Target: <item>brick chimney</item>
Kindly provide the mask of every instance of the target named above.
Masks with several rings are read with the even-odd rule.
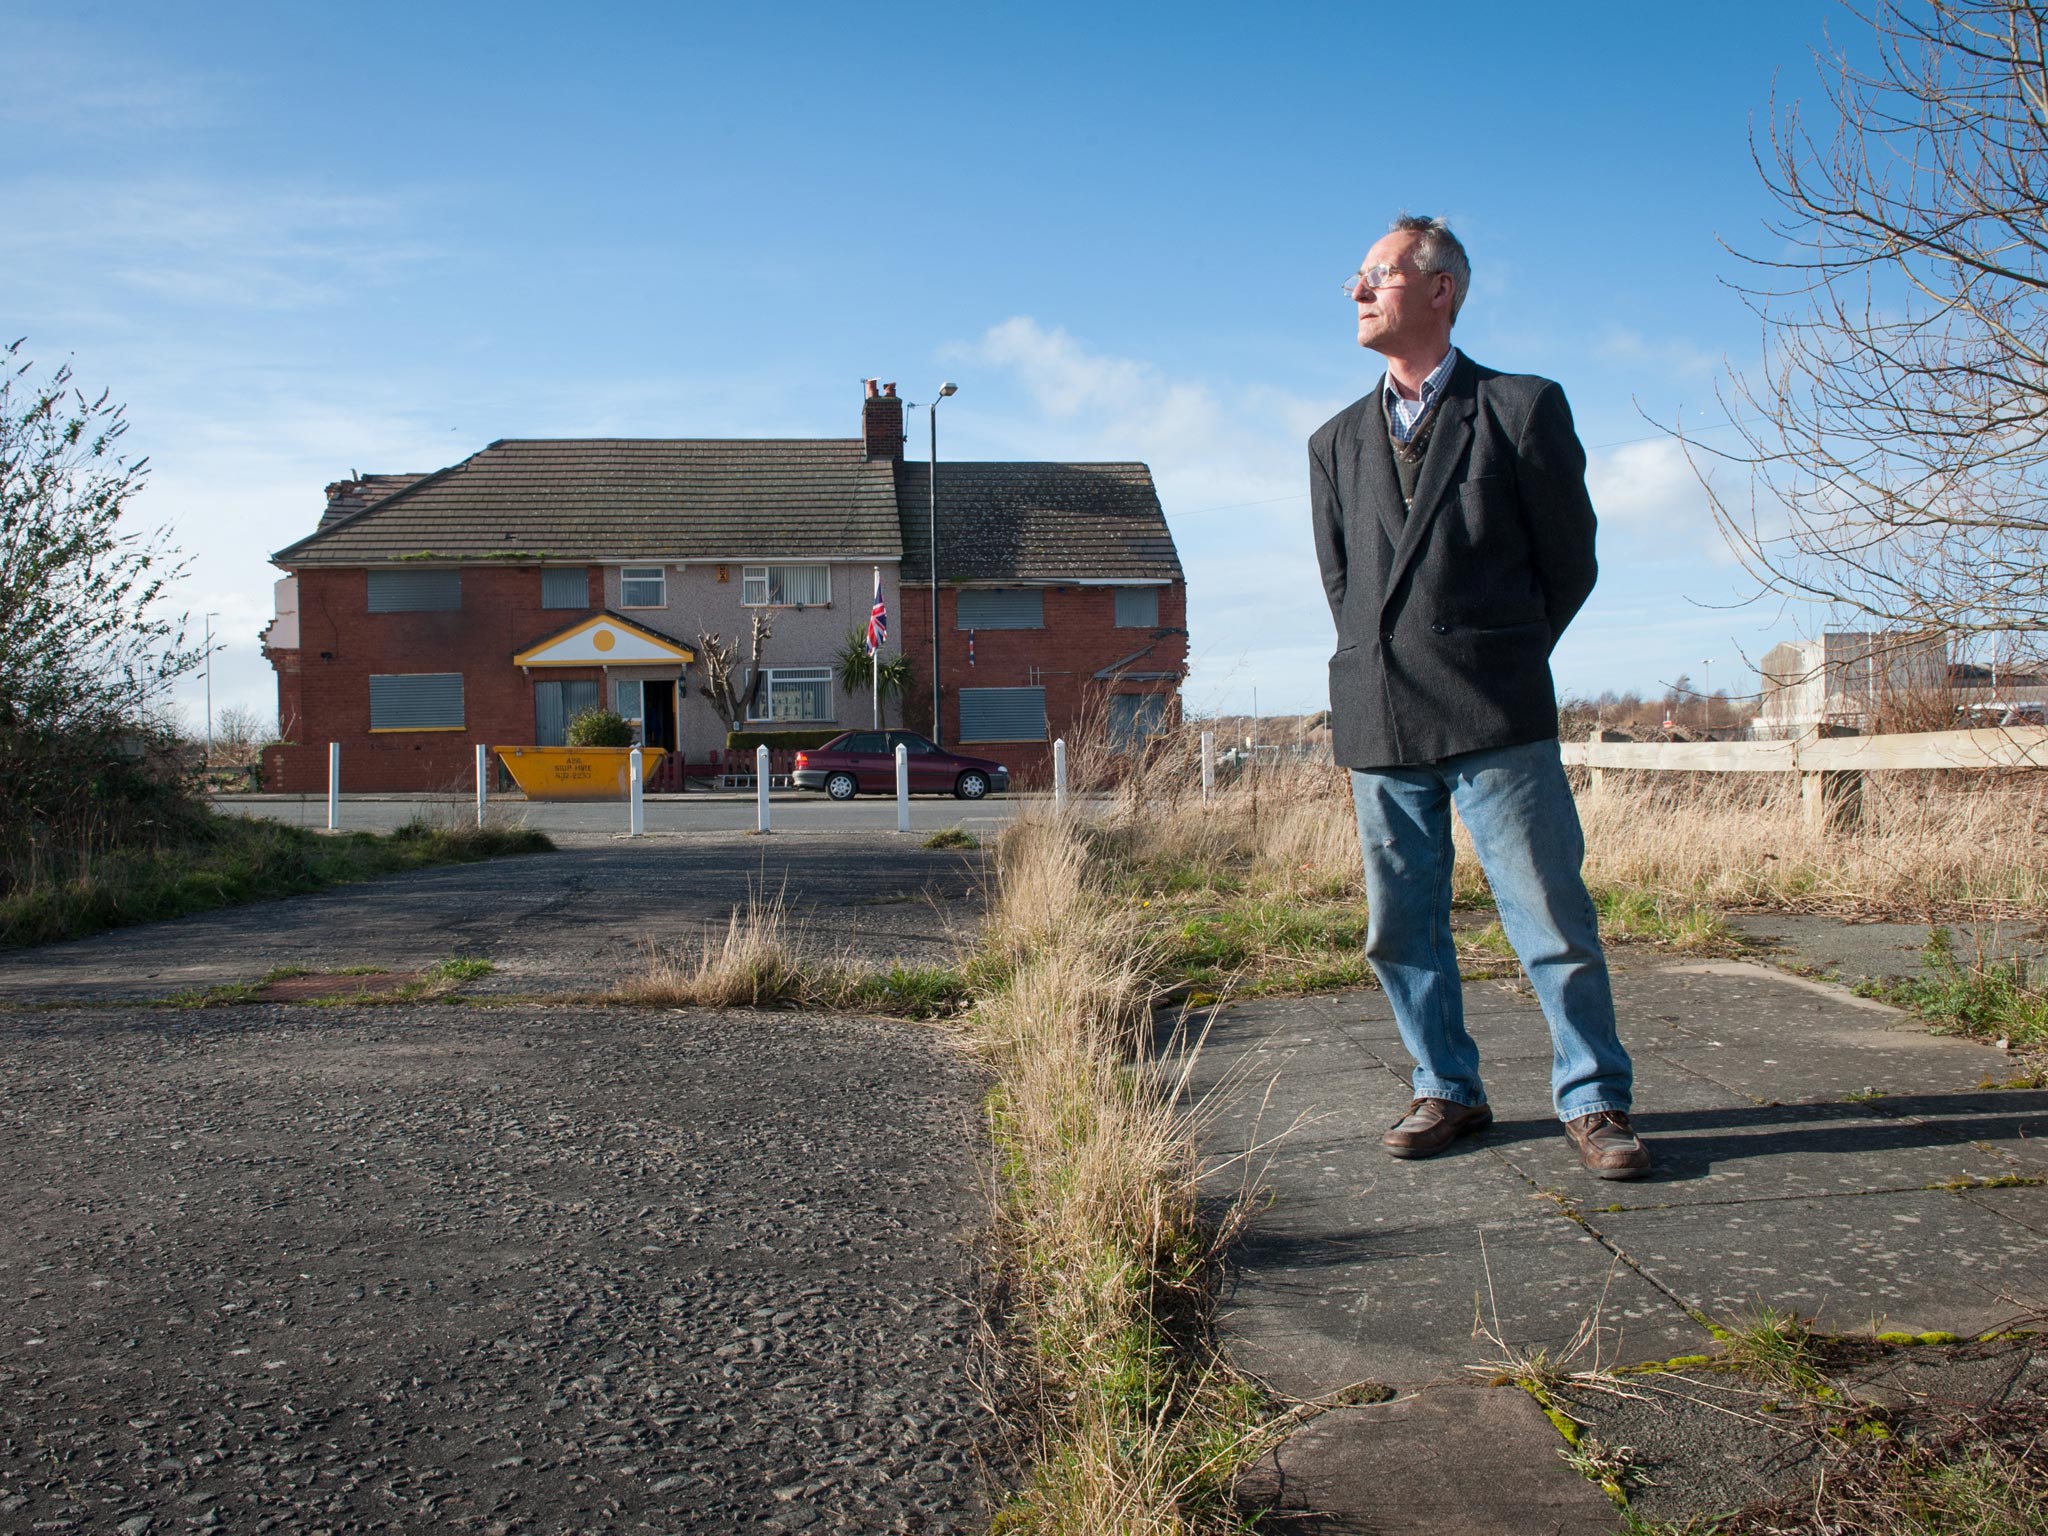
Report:
[[[897,395],[895,382],[880,384],[874,379],[868,379],[865,386],[866,394],[863,407],[863,457],[867,460],[902,460],[905,441],[903,403]]]

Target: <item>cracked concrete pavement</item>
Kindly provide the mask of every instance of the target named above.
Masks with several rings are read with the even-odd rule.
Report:
[[[1383,995],[1367,992],[1233,1005],[1213,1025],[1203,1057],[1206,1087],[1236,1072],[1245,1085],[1218,1105],[1207,1147],[1230,1178],[1254,1178],[1271,1196],[1238,1249],[1223,1318],[1233,1360],[1286,1397],[1313,1399],[1366,1379],[1400,1389],[1390,1403],[1328,1412],[1286,1443],[1263,1474],[1285,1507],[1340,1512],[1318,1530],[1432,1531],[1453,1507],[1463,1531],[1614,1530],[1608,1499],[1557,1460],[1557,1436],[1524,1394],[1480,1389],[1469,1369],[1513,1349],[1565,1352],[1583,1323],[1597,1317],[1604,1363],[1666,1358],[1708,1346],[1703,1317],[1728,1317],[1761,1301],[1817,1318],[1820,1328],[1978,1331],[2048,1300],[2048,1091],[1981,1087],[2010,1077],[2011,1059],[1986,1045],[1937,1035],[1898,1011],[1765,965],[1621,951],[1612,956],[1623,1035],[1637,1062],[1637,1122],[1658,1157],[1652,1180],[1602,1183],[1581,1170],[1550,1109],[1548,1030],[1526,989],[1512,983],[1468,982],[1465,1005],[1484,1059],[1496,1125],[1431,1161],[1396,1162],[1376,1142],[1409,1102],[1408,1062]]]

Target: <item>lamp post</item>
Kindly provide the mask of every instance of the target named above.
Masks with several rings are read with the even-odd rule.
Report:
[[[1711,658],[1702,659],[1703,675],[1703,715],[1706,731],[1710,733],[1713,728],[1713,696],[1711,688]]]
[[[935,745],[941,745],[940,647],[938,589],[939,550],[936,531],[936,408],[939,401],[956,393],[958,387],[950,381],[941,385],[938,395],[929,405],[929,502],[928,509],[930,612],[932,639],[932,721],[931,736]]]
[[[213,747],[211,700],[211,660],[213,652],[212,619],[218,616],[218,611],[206,613],[205,618],[205,748],[204,768],[210,772]]]

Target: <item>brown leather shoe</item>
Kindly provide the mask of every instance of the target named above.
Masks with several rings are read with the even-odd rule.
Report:
[[[1394,1157],[1408,1159],[1428,1158],[1443,1151],[1458,1137],[1480,1131],[1492,1123],[1493,1115],[1488,1105],[1468,1106],[1445,1099],[1424,1097],[1413,1100],[1402,1118],[1381,1138],[1382,1146]]]
[[[1613,1111],[1599,1111],[1565,1122],[1565,1130],[1583,1165],[1602,1179],[1627,1180],[1645,1177],[1651,1170],[1651,1160],[1647,1149],[1632,1128],[1627,1114]]]

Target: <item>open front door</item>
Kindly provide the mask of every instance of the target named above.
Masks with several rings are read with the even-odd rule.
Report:
[[[672,752],[677,749],[676,687],[672,681],[651,679],[644,683],[643,706],[644,710],[643,743],[648,746],[661,747]]]

